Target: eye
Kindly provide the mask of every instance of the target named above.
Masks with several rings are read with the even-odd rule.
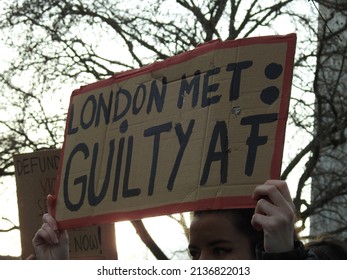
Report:
[[[213,254],[216,256],[222,256],[231,252],[232,250],[231,248],[217,247],[216,246],[213,250]]]
[[[189,253],[192,259],[194,260],[198,260],[200,255],[200,252],[198,250],[194,249],[189,249]]]

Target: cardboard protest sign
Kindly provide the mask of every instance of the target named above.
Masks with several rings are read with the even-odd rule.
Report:
[[[23,260],[33,253],[32,239],[35,234],[42,224],[42,215],[47,212],[46,205],[46,198],[48,194],[54,194],[54,188],[58,171],[60,156],[60,150],[45,150],[43,151],[14,155],[14,160],[17,190],[17,196],[19,215],[22,252]],[[117,254],[115,240],[115,233],[114,224],[104,224],[106,225],[93,226],[84,228],[69,230],[70,254],[70,259],[117,259]]]
[[[254,203],[250,196],[255,186],[271,178],[278,178],[280,173],[285,130],[290,94],[296,36],[290,34],[285,36],[269,36],[222,42],[214,41],[200,46],[193,50],[139,69],[119,73],[108,79],[82,87],[72,93],[66,126],[63,154],[57,185],[56,218],[61,226],[67,228],[82,225],[93,224],[201,209],[218,209],[252,207]]]
[[[101,259],[114,260],[118,258],[117,254],[115,238],[115,229],[114,224],[104,224],[100,225],[89,226],[82,228],[68,230],[69,237],[70,255],[70,259],[94,259],[92,260]]]

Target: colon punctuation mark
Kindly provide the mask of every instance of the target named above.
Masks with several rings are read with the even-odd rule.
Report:
[[[247,139],[246,144],[248,146],[248,150],[244,173],[248,176],[252,176],[254,169],[257,151],[258,146],[265,145],[268,140],[268,136],[259,136],[259,129],[261,124],[274,122],[278,120],[278,113],[271,113],[269,114],[262,114],[245,117],[241,119],[241,125],[251,125],[251,130],[250,135]],[[269,86],[262,90],[260,94],[260,98],[263,103],[267,105],[272,105],[276,101],[277,101],[280,95],[280,89],[275,86]],[[283,69],[282,65],[275,63],[269,63],[265,68],[264,73],[266,78],[270,80],[274,80],[281,76]]]

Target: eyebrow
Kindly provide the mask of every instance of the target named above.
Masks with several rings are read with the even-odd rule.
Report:
[[[209,246],[213,246],[218,245],[222,243],[232,243],[228,240],[224,239],[216,239],[218,240],[214,240],[208,243]]]

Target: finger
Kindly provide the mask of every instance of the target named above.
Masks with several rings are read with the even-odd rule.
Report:
[[[286,182],[285,181],[277,180],[268,180],[262,185],[271,185],[275,187],[283,196],[288,201],[292,200],[291,199],[291,195],[289,191],[289,189]]]
[[[51,230],[48,224],[44,223],[41,228],[38,230],[33,239],[32,242],[34,246],[39,246],[43,244],[47,244],[51,245],[56,244],[58,243],[58,239],[54,231]]]
[[[43,215],[43,224],[47,224],[54,230],[52,231],[56,231],[58,230],[58,226],[56,220],[49,214],[47,213]]]
[[[265,199],[260,199],[257,203],[255,210],[255,213],[253,217],[255,223],[263,228],[273,228],[278,224],[277,228],[279,229],[287,225],[294,225],[295,213],[289,203],[285,201],[285,203],[280,207],[277,206]]]
[[[288,202],[283,196],[281,192],[279,191],[275,185],[260,185],[256,187],[253,193],[253,197],[255,200],[259,200],[263,198],[267,198],[268,199],[274,204],[278,206],[280,206]]]
[[[262,224],[260,220],[259,221],[259,217],[262,216],[257,213],[254,213],[254,214],[251,221],[252,225],[258,229],[262,229]]]
[[[277,207],[275,206],[265,198],[262,198],[258,200],[254,211],[254,215],[252,217],[251,223],[254,228],[258,230],[263,230],[264,228],[265,223],[273,211],[268,210],[272,207],[273,208]]]
[[[275,214],[279,211],[277,206],[276,206],[267,200],[265,199],[259,199],[257,203],[255,209],[255,213],[263,215],[265,215],[269,216]]]
[[[42,227],[42,231],[43,230],[48,234],[50,243],[53,244],[58,244],[59,242],[59,232],[58,230],[54,230],[48,223],[44,223]]]
[[[53,211],[54,203],[55,203],[55,199],[53,195],[49,194],[48,196],[47,194],[47,208],[48,214],[52,215]]]
[[[262,225],[258,219],[257,217],[258,215],[256,212],[252,217],[251,222],[252,226],[257,230],[259,231],[263,229]]]
[[[281,180],[268,180],[265,184],[274,185],[284,198],[289,204],[289,205],[295,213],[296,211],[296,209],[289,190],[288,186],[286,182]]]
[[[267,185],[272,185],[276,186],[276,187],[287,201],[291,202],[292,200],[292,199],[288,186],[286,182],[281,180],[269,180],[264,183]]]

